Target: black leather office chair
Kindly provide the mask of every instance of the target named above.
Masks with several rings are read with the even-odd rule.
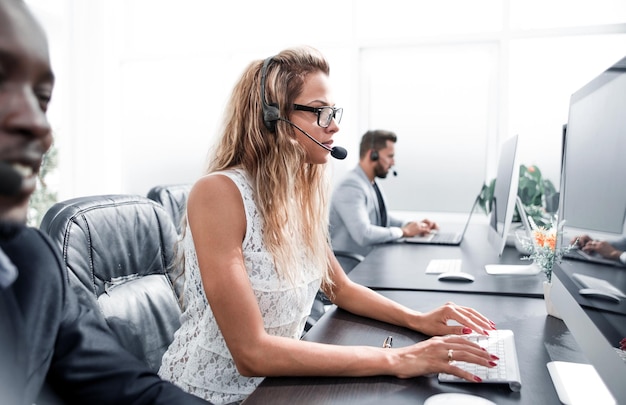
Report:
[[[153,370],[158,370],[162,357],[180,324],[181,308],[171,280],[177,275],[177,269],[173,267],[174,247],[178,235],[169,215],[161,205],[143,196],[117,195],[104,195],[77,198],[57,203],[50,208],[43,218],[40,228],[58,244],[67,268],[70,283],[82,302],[99,310],[124,347],[148,364]]]
[[[157,185],[150,189],[147,195],[148,198],[161,204],[170,215],[178,233],[181,234],[181,220],[185,213],[187,197],[192,186],[192,184],[177,184],[173,185]]]
[[[356,265],[357,265],[364,260],[364,256],[356,253],[344,251],[334,250],[333,252],[335,256],[341,265],[347,275]]]
[[[306,321],[304,330],[302,335],[306,334],[317,322],[326,311],[325,303],[323,297],[330,303],[330,302],[320,290],[317,294],[312,306],[310,314]]]

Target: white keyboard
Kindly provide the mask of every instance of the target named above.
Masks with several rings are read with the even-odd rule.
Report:
[[[426,269],[426,274],[437,274],[453,272],[461,272],[462,259],[431,259]]]
[[[521,378],[513,331],[509,330],[494,330],[489,332],[489,336],[473,334],[462,336],[478,344],[485,349],[491,354],[498,356],[499,360],[495,361],[498,365],[494,367],[487,367],[460,361],[455,361],[455,365],[481,378],[483,383],[487,383],[508,384],[511,390],[517,392],[521,390]],[[449,374],[441,373],[438,376],[439,381],[443,383],[470,383],[466,380]]]
[[[622,360],[626,363],[626,350],[622,350],[619,348],[614,348],[616,352]]]

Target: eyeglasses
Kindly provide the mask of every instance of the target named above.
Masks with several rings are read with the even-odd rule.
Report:
[[[328,106],[320,107],[313,107],[297,104],[293,104],[294,109],[296,110],[312,112],[317,114],[317,124],[323,128],[327,128],[330,124],[333,118],[334,118],[337,123],[340,123],[342,116],[343,112],[343,108],[336,108]]]

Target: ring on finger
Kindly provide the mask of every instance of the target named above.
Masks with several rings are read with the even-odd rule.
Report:
[[[447,355],[448,361],[449,363],[453,361],[453,355],[454,351],[453,349],[449,349]]]

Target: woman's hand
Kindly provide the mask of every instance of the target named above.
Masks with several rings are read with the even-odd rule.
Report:
[[[406,378],[440,372],[454,375],[472,382],[478,382],[483,381],[478,377],[454,365],[454,361],[460,361],[472,363],[487,367],[493,367],[497,365],[498,357],[487,352],[477,344],[469,341],[462,336],[448,336],[434,337],[430,339],[404,348],[394,349],[399,351],[399,363],[396,368],[398,378]]]
[[[495,324],[482,314],[472,308],[457,305],[452,302],[447,302],[446,304],[432,311],[418,315],[417,325],[414,326],[414,329],[431,336],[456,334],[455,335],[469,334],[473,331],[480,334],[488,335],[488,331],[496,329]],[[448,321],[456,321],[461,325],[449,325]]]

